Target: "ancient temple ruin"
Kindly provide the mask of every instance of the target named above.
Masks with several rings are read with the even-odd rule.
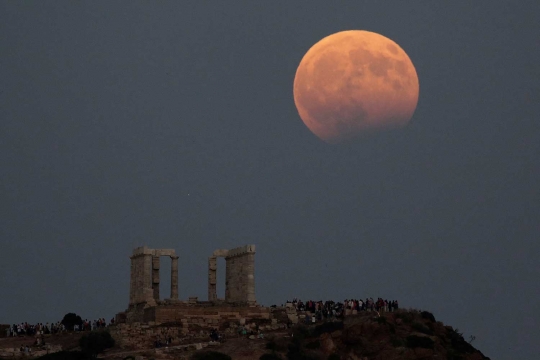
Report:
[[[171,300],[178,300],[178,257],[173,249],[150,249],[145,246],[134,249],[131,258],[130,298],[129,303],[130,306],[141,303],[145,303],[155,305],[160,299],[160,256],[166,256],[171,258]]]
[[[129,323],[138,322],[152,322],[175,321],[193,311],[193,307],[232,306],[256,306],[254,278],[254,265],[255,245],[247,245],[229,250],[216,250],[208,260],[208,301],[199,301],[195,296],[183,301],[179,299],[178,282],[178,257],[173,249],[151,249],[145,246],[135,248],[131,256],[131,269],[129,307],[125,312],[119,314],[119,319]],[[171,293],[170,298],[160,299],[160,260],[162,256],[171,257]],[[225,299],[217,299],[217,257],[224,257],[226,262],[225,273]]]
[[[190,297],[186,300],[179,299],[178,282],[178,257],[173,249],[151,249],[145,246],[134,249],[131,257],[131,273],[129,305],[126,310],[117,314],[115,318],[115,325],[110,327],[110,332],[117,341],[131,347],[152,347],[156,338],[171,338],[178,343],[187,339],[192,339],[214,329],[218,329],[230,335],[236,334],[240,325],[250,330],[262,329],[273,330],[286,328],[288,322],[297,320],[296,311],[293,307],[278,309],[261,306],[256,303],[254,269],[255,245],[247,245],[236,248],[215,250],[208,259],[208,301],[201,301],[196,297]],[[160,299],[159,285],[160,259],[163,255],[172,258],[171,275],[171,297],[166,299]],[[225,258],[225,299],[217,299],[217,257]]]
[[[225,297],[224,301],[228,303],[238,303],[255,304],[254,261],[255,249],[255,245],[248,245],[229,250],[216,250],[208,260],[208,301],[214,302],[218,301],[217,294],[217,257],[224,257],[226,262],[226,272]]]
[[[255,304],[254,265],[255,245],[248,245],[228,250],[215,250],[208,260],[208,302],[220,301],[217,297],[217,257],[225,257],[226,264],[225,303],[236,303]],[[155,306],[160,300],[160,256],[166,256],[171,258],[171,296],[168,302],[178,300],[178,257],[173,249],[152,249],[145,246],[134,249],[131,258],[131,273],[129,306],[144,303]]]

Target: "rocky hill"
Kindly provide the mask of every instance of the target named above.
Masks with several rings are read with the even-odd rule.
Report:
[[[264,339],[242,336],[228,336],[223,343],[210,343],[207,335],[201,334],[199,339],[192,338],[190,344],[176,345],[155,349],[151,347],[143,349],[118,346],[105,352],[100,357],[112,360],[130,358],[140,360],[206,359],[273,360],[279,359],[304,360],[346,359],[351,360],[385,360],[402,359],[407,360],[426,359],[471,360],[489,359],[465,340],[458,330],[437,321],[430,312],[400,310],[390,313],[362,312],[355,315],[348,315],[343,319],[310,325],[297,325],[292,328],[265,332]],[[48,344],[59,344],[65,350],[77,350],[78,339],[82,334],[72,334],[52,335],[47,337]],[[22,357],[20,352],[9,353],[7,348],[15,349],[22,344],[28,344],[32,339],[21,338],[0,339],[0,350],[4,357]],[[68,353],[64,352],[58,359],[69,359]],[[209,350],[218,353],[210,354]]]
[[[431,359],[472,360],[489,359],[467,342],[457,330],[436,321],[433,315],[428,312],[410,311],[401,311],[394,313],[379,314],[372,312],[363,312],[359,314],[346,317],[343,321],[327,323],[316,326],[297,328],[289,341],[283,342],[283,339],[276,339],[269,347],[282,350],[280,354],[282,358],[295,359],[311,358],[316,359],[379,359],[383,360],[402,359],[408,360],[419,359]]]
[[[489,359],[465,340],[458,330],[437,321],[430,312],[402,311],[378,315],[376,312],[362,312],[357,315],[347,316],[344,320],[306,326],[300,325],[286,333],[269,334],[264,341],[256,340],[240,339],[223,344],[221,348],[212,349],[228,355],[233,359],[259,359],[270,360],[277,359],[306,360],[310,359],[385,360],[447,359],[452,360],[474,360]],[[257,348],[256,343],[261,344]]]

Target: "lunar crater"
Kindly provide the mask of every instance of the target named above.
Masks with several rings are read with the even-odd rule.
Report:
[[[386,47],[392,54],[396,55],[398,54],[398,50],[396,46],[392,44],[388,44]]]

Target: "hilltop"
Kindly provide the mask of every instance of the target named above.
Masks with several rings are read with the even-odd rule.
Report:
[[[474,360],[489,359],[465,340],[458,330],[437,321],[430,312],[402,311],[378,315],[372,312],[362,312],[356,315],[347,316],[345,320],[306,326],[300,325],[286,333],[269,334],[265,340],[250,340],[242,339],[238,342],[225,343],[218,351],[225,353],[233,359],[258,359],[265,353],[266,360],[279,359],[305,359],[390,360],[442,359],[455,360]],[[249,346],[250,342],[257,341],[261,346]]]
[[[229,336],[221,343],[210,343],[207,334],[203,334],[179,345],[174,343],[167,347],[156,349],[149,347],[145,349],[124,347],[119,344],[99,357],[110,359],[123,359],[129,356],[139,359],[189,359],[213,351],[228,355],[233,359],[245,360],[258,359],[263,355],[265,360],[280,359],[315,359],[385,360],[402,359],[406,360],[427,359],[472,360],[489,359],[465,340],[458,330],[437,321],[430,312],[411,310],[400,310],[392,313],[362,312],[333,321],[307,325],[300,324],[288,329],[280,329],[265,332],[265,339],[250,338],[243,336]],[[77,340],[82,334],[62,334],[47,337],[48,344],[63,345],[63,350],[77,350]],[[0,348],[15,347],[31,342],[31,338],[15,338],[11,339],[0,339]]]

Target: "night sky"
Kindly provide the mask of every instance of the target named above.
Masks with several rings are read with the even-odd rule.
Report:
[[[537,359],[540,352],[539,304],[540,135],[540,1],[493,1],[437,2],[298,1],[88,2],[0,1],[0,323],[59,321],[66,312],[76,312],[84,318],[110,317],[128,307],[130,256],[133,247],[174,248],[180,257],[179,293],[183,300],[192,295],[207,300],[207,259],[214,249],[256,244],[256,296],[261,305],[280,304],[295,297],[307,300],[379,297],[399,300],[401,306],[429,310],[440,320],[477,339],[472,344],[494,359]],[[352,29],[370,30],[391,38],[407,52],[417,70],[421,92],[417,108],[408,127],[372,135],[349,144],[329,145],[313,135],[300,119],[291,94],[296,69],[306,51],[320,39],[335,32]],[[167,297],[167,260],[162,261],[162,296]]]

